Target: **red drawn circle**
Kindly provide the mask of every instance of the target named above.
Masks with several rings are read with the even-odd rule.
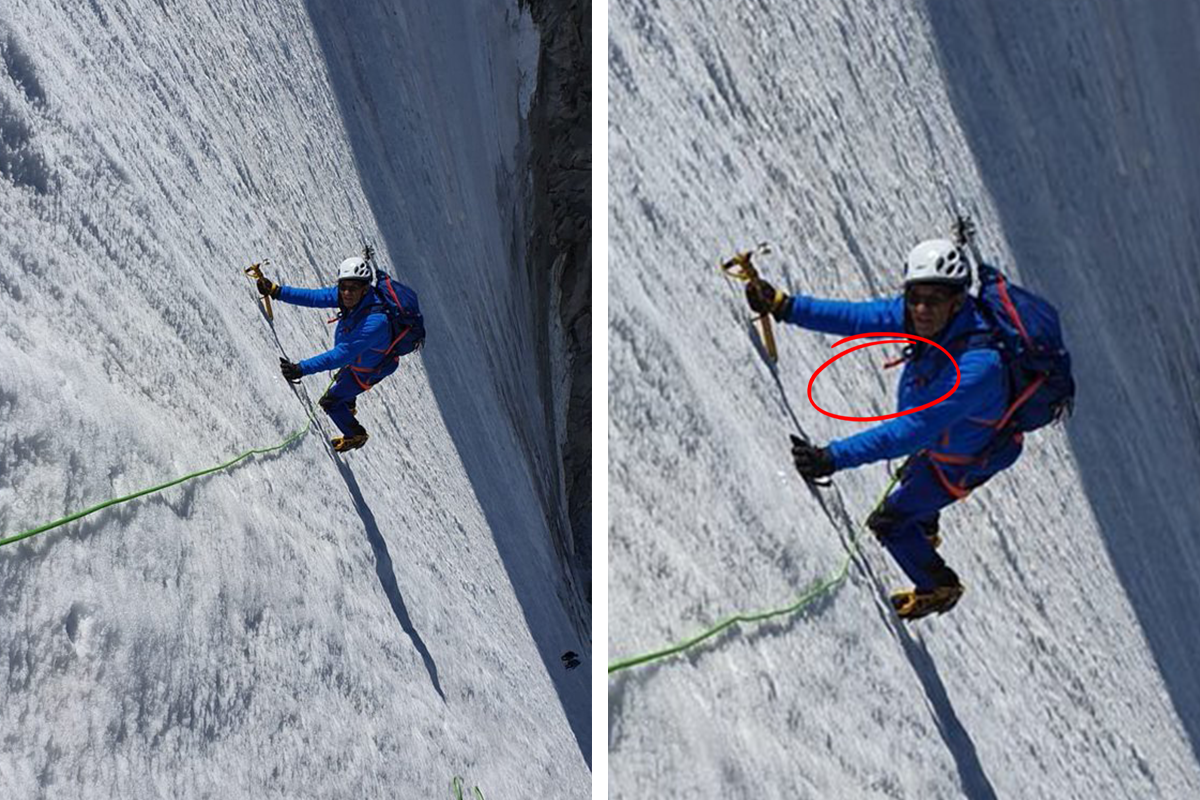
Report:
[[[809,402],[817,411],[832,418],[848,421],[878,421],[898,418],[933,406],[947,399],[958,389],[961,378],[961,373],[958,363],[944,347],[928,339],[910,334],[890,332],[869,332],[843,338],[830,346],[834,348],[853,339],[876,337],[904,337],[900,339],[891,339],[858,345],[827,360],[814,372],[808,384],[807,391]],[[884,415],[863,417],[847,416],[831,413],[819,407],[812,398],[812,390],[816,377],[828,366],[835,361],[855,351],[874,346],[888,344],[904,344],[906,339],[920,341],[930,344],[942,351],[953,362],[956,372],[956,380],[954,386],[942,396],[920,406],[904,411]]]

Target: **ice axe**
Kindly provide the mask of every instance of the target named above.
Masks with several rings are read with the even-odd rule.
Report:
[[[266,260],[253,264],[244,270],[244,273],[257,283],[257,281],[265,277],[262,272],[261,267],[270,263]],[[259,297],[260,308],[269,322],[273,321],[273,313],[270,296],[264,294]]]
[[[754,284],[760,280],[759,274],[752,262],[753,255],[765,255],[771,252],[769,245],[765,242],[761,242],[752,250],[738,252],[731,258],[721,263],[721,270],[728,276],[736,280],[750,284]],[[772,367],[777,363],[778,355],[770,315],[764,314],[752,319],[752,328],[758,338],[760,347],[765,359]]]

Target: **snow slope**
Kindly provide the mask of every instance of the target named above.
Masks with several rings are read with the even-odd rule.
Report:
[[[1139,19],[1135,3],[1052,4],[904,3],[883,0],[863,4],[616,0],[610,18],[610,598],[609,659],[641,653],[685,638],[734,613],[781,607],[844,562],[853,526],[865,518],[887,481],[882,464],[847,472],[816,499],[795,476],[788,457],[789,403],[807,433],[821,443],[864,427],[818,415],[804,397],[808,378],[830,355],[831,338],[790,327],[780,332],[780,385],[757,359],[744,331],[744,300],[714,269],[719,259],[766,239],[776,250],[759,264],[779,286],[822,296],[862,300],[895,292],[901,258],[918,239],[946,232],[953,209],[975,214],[987,255],[1060,304],[1078,366],[1080,409],[1070,426],[1032,436],[1018,465],[943,516],[943,553],[969,587],[955,612],[908,627],[896,623],[883,597],[905,578],[868,536],[845,584],[797,616],[725,635],[683,657],[618,674],[609,682],[609,797],[776,798],[1184,798],[1200,796],[1194,609],[1200,586],[1195,540],[1197,342],[1190,312],[1197,294],[1197,169],[1194,155],[1197,13],[1185,2],[1159,4],[1154,22]],[[822,372],[815,399],[826,409],[862,415],[892,411],[895,373],[880,369],[881,351],[867,349]]]
[[[338,458],[327,448],[328,422],[285,449],[0,550],[0,797],[449,797],[454,774],[493,797],[589,795],[590,703],[586,670],[564,671],[561,651],[589,652],[584,607],[551,542],[566,514],[547,462],[557,455],[539,390],[528,279],[523,268],[526,147],[522,122],[532,98],[538,38],[517,3],[450,2],[418,7],[363,0],[331,7],[325,4],[13,2],[0,8],[0,530],[2,536],[282,440],[303,426],[328,377],[308,376],[298,398],[277,373],[281,353],[298,360],[330,346],[326,311],[278,305],[273,330],[260,316],[242,266],[269,257],[268,276],[301,287],[329,284],[338,261],[372,240],[384,265],[419,292],[428,330],[427,348],[359,402],[359,418],[373,435],[366,449]]]

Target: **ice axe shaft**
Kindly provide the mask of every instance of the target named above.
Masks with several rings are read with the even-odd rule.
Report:
[[[257,283],[257,281],[264,278],[261,268],[264,264],[269,264],[269,260],[253,264],[245,269],[244,273]],[[260,298],[260,304],[268,321],[273,321],[273,312],[271,304],[271,299],[269,295],[263,294]]]
[[[751,260],[755,254],[768,254],[772,251],[766,242],[761,242],[755,249],[736,253],[733,257],[721,263],[721,270],[728,276],[736,280],[751,284],[760,280],[759,275]],[[769,313],[752,318],[752,327],[758,338],[767,361],[773,366],[779,359],[771,319]]]

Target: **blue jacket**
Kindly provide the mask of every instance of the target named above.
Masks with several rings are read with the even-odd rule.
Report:
[[[371,287],[352,311],[341,315],[335,330],[334,347],[323,353],[299,362],[300,372],[304,375],[350,366],[357,374],[369,374],[379,368],[390,343],[390,325],[375,288]],[[277,300],[302,306],[332,308],[339,306],[338,290],[335,286],[318,289],[305,289],[281,285]]]
[[[853,436],[831,442],[828,447],[838,470],[886,459],[900,458],[927,448],[933,453],[951,455],[976,455],[993,439],[994,429],[986,424],[1000,419],[1008,407],[1009,388],[1007,370],[995,349],[967,349],[967,342],[958,338],[970,332],[990,329],[970,296],[936,340],[953,354],[962,373],[959,387],[948,399],[924,410],[889,420]],[[793,297],[784,313],[784,320],[808,329],[845,336],[875,331],[907,333],[904,298],[858,302],[824,300],[798,295]],[[897,412],[917,407],[946,394],[954,384],[956,371],[943,352],[931,346],[916,342],[914,358],[906,364],[900,379]]]

